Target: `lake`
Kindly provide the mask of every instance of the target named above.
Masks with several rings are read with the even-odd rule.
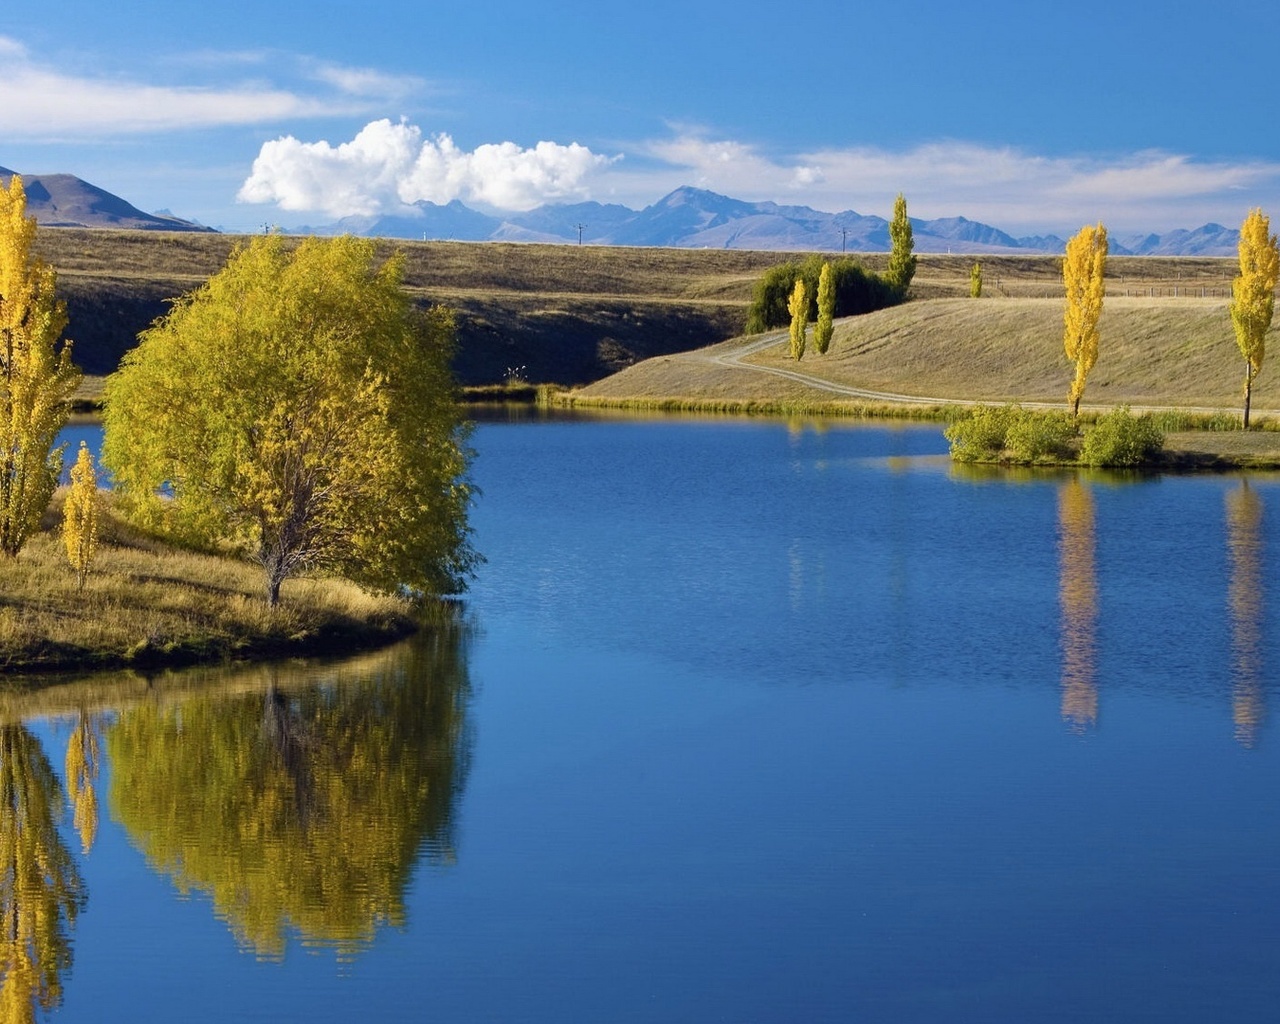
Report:
[[[477,426],[475,541],[487,559],[467,601],[467,627],[347,660],[78,679],[36,694],[8,693],[0,744],[0,851],[6,859],[3,999],[48,1008],[50,1021],[216,1021],[789,1022],[1258,1021],[1280,1002],[1280,745],[1273,713],[1280,676],[1280,476],[1139,476],[965,469],[951,465],[938,427],[730,420],[546,420],[518,417]]]

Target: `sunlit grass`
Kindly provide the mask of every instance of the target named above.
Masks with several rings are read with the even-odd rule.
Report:
[[[59,493],[42,532],[32,537],[16,558],[0,560],[0,665],[6,672],[182,662],[338,651],[384,642],[412,631],[418,622],[413,607],[396,597],[369,594],[347,581],[335,579],[286,581],[278,607],[266,606],[260,569],[237,558],[170,548],[127,527],[109,510],[104,517],[97,559],[81,591],[57,531]]]

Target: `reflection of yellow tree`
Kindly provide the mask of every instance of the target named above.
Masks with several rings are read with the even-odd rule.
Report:
[[[181,889],[206,891],[241,943],[263,957],[281,957],[289,931],[348,956],[371,942],[378,926],[403,922],[403,893],[415,861],[423,850],[440,860],[452,858],[452,811],[466,772],[466,671],[458,634],[446,630],[434,640],[424,640],[389,659],[301,689],[285,667],[261,668],[258,692],[196,697],[169,705],[147,704],[125,711],[105,734],[112,767],[110,806],[153,865],[171,875]],[[243,691],[246,680],[242,674],[231,687]]]
[[[1095,570],[1095,530],[1093,502],[1090,491],[1074,477],[1060,488],[1058,494],[1059,529],[1060,600],[1062,619],[1062,643],[1063,655],[1061,712],[1064,719],[1078,729],[1095,724],[1099,713],[1095,671],[1095,629],[1097,614],[1097,588]]]
[[[88,854],[95,840],[99,818],[96,786],[99,770],[99,742],[96,724],[91,716],[81,711],[77,717],[76,724],[68,740],[65,761],[65,775],[67,791],[72,807],[74,825],[81,839],[83,852]]]
[[[1246,746],[1251,746],[1263,716],[1261,649],[1261,627],[1263,615],[1262,532],[1263,505],[1261,500],[1244,479],[1239,488],[1225,495],[1229,565],[1228,602],[1231,616],[1234,665],[1233,714],[1237,739]]]
[[[0,989],[0,1024],[34,1021],[37,1007],[48,1010],[57,1006],[62,998],[62,973],[70,969],[72,954],[68,931],[87,898],[74,859],[56,829],[63,808],[62,791],[55,774],[37,739],[23,725],[0,725],[0,966],[5,974]]]

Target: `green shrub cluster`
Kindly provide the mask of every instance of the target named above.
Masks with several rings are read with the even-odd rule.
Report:
[[[951,446],[951,456],[955,461],[971,462],[1009,461],[1021,463],[1051,462],[1056,463],[1074,460],[1075,426],[1065,413],[1040,413],[1012,405],[993,407],[979,405],[966,417],[952,423],[944,432]]]
[[[1101,417],[1085,435],[1080,455],[1080,462],[1091,467],[1131,467],[1147,463],[1163,449],[1164,436],[1156,422],[1150,416],[1134,416],[1127,406],[1122,406]]]
[[[1100,417],[1080,441],[1076,425],[1066,413],[1027,410],[1015,405],[992,407],[979,405],[964,417],[953,422],[945,431],[953,460],[961,462],[991,462],[1064,464],[1077,462],[1093,467],[1121,467],[1142,465],[1152,460],[1163,448],[1164,436],[1156,420],[1148,416],[1133,416],[1126,405]]]
[[[903,293],[883,277],[866,269],[851,257],[828,261],[819,255],[813,255],[802,262],[790,261],[768,269],[756,284],[745,327],[745,333],[754,334],[789,325],[791,318],[788,303],[797,280],[804,280],[810,300],[809,321],[816,320],[818,315],[817,296],[819,281],[824,263],[830,262],[834,304],[833,314],[836,318],[863,314],[891,306],[903,301]]]

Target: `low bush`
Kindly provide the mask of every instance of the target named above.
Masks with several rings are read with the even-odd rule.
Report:
[[[1009,405],[998,407],[979,405],[966,416],[954,422],[943,432],[950,445],[951,456],[954,460],[964,462],[995,461],[1000,459],[1006,447],[1006,438],[1010,428],[1023,415],[1020,407]]]
[[[1052,412],[1042,413],[1019,409],[1006,431],[1004,445],[1013,461],[1020,463],[1053,462],[1073,461],[1075,457],[1076,426],[1066,412]]]
[[[1163,450],[1164,436],[1156,422],[1149,416],[1134,416],[1127,406],[1122,406],[1098,419],[1094,426],[1086,432],[1080,454],[1080,462],[1091,467],[1132,467],[1149,462]]]

